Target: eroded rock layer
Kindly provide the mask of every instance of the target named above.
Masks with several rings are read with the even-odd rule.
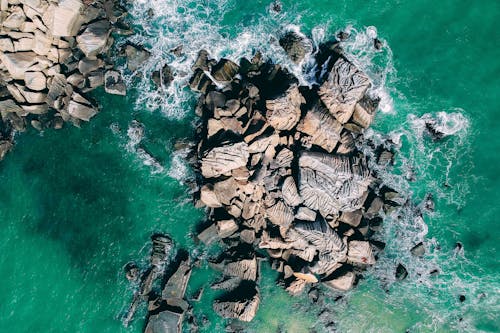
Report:
[[[286,288],[293,296],[322,281],[328,287],[342,292],[351,289],[364,268],[375,263],[377,252],[383,245],[369,241],[372,233],[380,228],[380,212],[400,203],[388,200],[388,193],[396,193],[389,189],[380,187],[381,183],[369,167],[369,159],[375,157],[375,162],[384,161],[390,152],[374,148],[373,154],[365,154],[357,148],[363,139],[363,129],[371,125],[378,102],[366,94],[371,84],[369,78],[344,57],[339,47],[331,47],[320,52],[326,63],[318,62],[318,67],[330,70],[319,85],[311,88],[300,86],[295,78],[279,65],[263,61],[259,53],[251,60],[241,59],[239,64],[223,59],[218,63],[210,59],[206,51],[200,52],[199,64],[191,81],[191,88],[202,93],[197,108],[201,123],[198,129],[199,139],[197,148],[200,192],[196,195],[197,205],[207,207],[209,224],[197,237],[204,243],[222,242],[228,246],[223,258],[213,265],[223,271],[224,278],[212,287],[228,291],[226,295],[214,304],[215,311],[225,317],[247,321],[252,319],[259,304],[258,269],[254,253],[266,251],[272,267],[280,272]]]

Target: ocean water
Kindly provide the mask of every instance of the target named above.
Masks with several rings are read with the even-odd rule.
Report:
[[[425,211],[421,221],[410,206],[388,217],[378,237],[388,244],[377,263],[355,289],[336,301],[337,296],[322,290],[321,305],[311,304],[306,295],[293,299],[275,284],[276,276],[264,262],[260,284],[263,300],[256,319],[245,327],[246,332],[323,332],[331,321],[340,332],[500,332],[500,274],[498,217],[500,213],[500,137],[497,130],[500,125],[500,35],[496,24],[500,11],[499,1],[336,1],[318,0],[282,1],[282,13],[271,12],[270,1],[207,0],[203,1],[167,0],[138,0],[127,6],[137,33],[129,40],[146,45],[153,55],[136,74],[123,70],[130,88],[127,97],[109,96],[98,90],[94,95],[102,107],[98,116],[80,128],[68,126],[59,131],[30,131],[17,135],[15,149],[0,165],[0,332],[141,332],[144,326],[144,306],[127,329],[120,321],[134,292],[124,277],[122,267],[131,259],[145,266],[149,252],[149,236],[156,231],[170,233],[178,248],[188,248],[195,257],[205,258],[211,252],[193,241],[196,225],[203,220],[203,211],[195,209],[190,201],[189,182],[192,176],[183,151],[174,150],[178,141],[189,141],[193,135],[195,95],[185,88],[192,62],[200,48],[206,48],[213,57],[228,57],[235,60],[261,49],[265,57],[284,64],[306,84],[315,84],[306,73],[314,64],[307,60],[300,66],[291,64],[275,41],[280,31],[295,28],[311,37],[315,43],[330,39],[340,29],[349,30],[352,36],[343,46],[352,60],[372,77],[374,92],[383,98],[373,128],[365,134],[375,140],[388,135],[399,145],[395,166],[379,172],[387,183],[401,191],[418,206],[429,192],[435,198],[435,212]],[[188,297],[204,285],[202,300],[193,303],[193,312],[200,324],[204,315],[208,321],[199,328],[201,332],[224,332],[225,324],[210,308],[216,293],[207,286],[219,276],[204,264],[194,271],[187,293]],[[166,90],[155,90],[149,79],[152,71],[167,63],[174,69],[175,82]],[[421,118],[434,116],[450,134],[439,142],[426,137]],[[408,249],[423,240],[427,251],[423,258],[412,258]],[[396,283],[393,270],[399,262],[407,266],[409,277]],[[377,35],[384,45],[382,52],[375,51],[369,38]],[[143,124],[144,136],[134,135],[134,120]],[[168,51],[183,44],[183,56],[176,57]],[[464,244],[461,251],[454,249],[457,242]],[[148,8],[153,8],[154,17],[148,17]]]

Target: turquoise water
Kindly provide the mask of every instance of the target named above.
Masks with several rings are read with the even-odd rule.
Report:
[[[274,60],[283,62],[298,75],[302,69],[290,65],[272,39],[281,28],[294,24],[317,41],[328,39],[336,30],[352,26],[352,38],[343,47],[371,77],[383,98],[383,112],[378,113],[371,135],[388,134],[402,143],[394,168],[385,174],[385,179],[419,203],[430,192],[436,199],[436,212],[424,215],[425,224],[415,223],[413,214],[403,211],[401,220],[388,219],[380,236],[388,245],[381,259],[352,292],[335,304],[332,295],[323,294],[324,306],[310,305],[306,295],[293,299],[275,285],[275,274],[263,263],[262,291],[263,301],[256,318],[245,330],[249,332],[310,332],[314,326],[320,333],[328,320],[334,321],[339,332],[480,332],[500,332],[500,290],[497,218],[500,212],[500,179],[498,175],[500,140],[496,130],[500,123],[498,93],[500,86],[500,37],[496,25],[500,4],[494,1],[471,2],[467,1],[283,1],[283,13],[270,13],[268,1],[189,1],[157,0],[136,2],[129,9],[139,32],[132,40],[146,44],[152,51],[152,57],[139,74],[126,73],[131,89],[126,98],[105,95],[101,90],[95,93],[103,111],[89,124],[41,133],[32,130],[17,136],[15,150],[0,164],[0,277],[0,332],[139,332],[143,329],[142,308],[132,325],[125,330],[120,321],[133,292],[122,274],[122,266],[131,259],[147,262],[149,235],[157,230],[171,234],[178,247],[188,247],[197,258],[208,252],[196,246],[192,237],[196,224],[203,219],[203,213],[191,205],[188,183],[190,172],[181,153],[174,153],[175,142],[192,137],[194,94],[182,88],[189,74],[189,67],[199,48],[206,47],[213,56],[225,56],[236,59],[258,48]],[[445,112],[448,120],[458,121],[453,134],[436,143],[422,135],[418,116]],[[211,300],[217,295],[207,287],[200,302],[192,304],[198,320],[205,314],[209,321],[201,332],[223,332],[225,325],[211,310]],[[148,80],[151,71],[165,62],[170,63],[178,76],[167,92],[155,92]],[[137,152],[126,132],[134,118],[144,124],[146,134],[139,145],[159,164],[150,167],[146,156]],[[194,272],[187,296],[219,276],[204,265]],[[385,46],[383,52],[375,53],[365,36],[375,27]],[[422,259],[412,258],[408,251],[414,243],[425,237],[427,255]],[[408,266],[409,278],[402,282],[393,282],[394,266],[400,262]],[[168,50],[183,43],[185,56],[176,59]],[[149,6],[157,10],[154,19],[148,19],[145,14]],[[454,252],[455,242],[463,242],[464,252]],[[408,182],[404,176],[412,169],[416,181]],[[466,302],[460,303],[458,295],[466,295]],[[319,315],[320,308],[328,308],[330,312]],[[428,276],[435,268],[440,272],[437,276]]]

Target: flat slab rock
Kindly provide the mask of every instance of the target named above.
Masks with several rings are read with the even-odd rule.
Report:
[[[201,166],[202,175],[207,178],[216,178],[229,173],[233,170],[241,167],[246,166],[249,157],[248,146],[246,142],[241,142],[211,149],[202,159]]]

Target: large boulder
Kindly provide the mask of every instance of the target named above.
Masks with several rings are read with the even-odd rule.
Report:
[[[79,103],[73,100],[72,99],[69,103],[68,108],[68,113],[73,117],[81,120],[88,121],[94,116],[98,113],[97,109],[92,106]]]
[[[178,333],[182,332],[182,328],[183,312],[177,312],[169,310],[165,310],[157,314],[153,314],[149,316],[147,325],[144,331],[146,333]]]
[[[248,322],[254,318],[260,303],[260,297],[257,290],[254,285],[242,283],[240,286],[224,297],[215,301],[213,307],[216,313],[225,318],[233,318]]]
[[[136,71],[141,65],[143,63],[150,57],[150,52],[144,49],[142,46],[130,44],[125,45],[125,53],[127,60],[127,66],[130,71]]]
[[[108,38],[111,32],[111,26],[108,20],[101,20],[92,23],[88,25],[84,31],[76,38],[78,46],[87,57],[93,59],[99,53],[103,52],[108,42]]]
[[[61,0],[56,7],[49,8],[48,13],[44,14],[44,16],[50,16],[44,20],[46,24],[52,21],[51,29],[53,36],[62,37],[76,36],[84,20],[84,18],[81,13],[84,7],[82,2],[79,0]]]
[[[321,99],[333,116],[342,124],[346,123],[352,116],[356,105],[363,97],[371,84],[367,75],[361,71],[353,64],[343,58],[339,58],[335,63],[326,81],[321,86],[318,93]]]
[[[294,63],[298,64],[304,59],[306,55],[312,53],[312,44],[303,34],[293,31],[288,31],[280,38],[279,43],[283,48]]]
[[[34,64],[38,61],[36,53],[32,52],[26,52],[6,53],[0,52],[0,60],[6,68],[10,75],[12,79],[19,80],[24,80],[24,75],[27,70]]]
[[[249,157],[248,146],[245,142],[241,142],[213,148],[202,158],[201,165],[201,170],[204,177],[209,178],[215,178],[228,173],[235,169],[246,166]]]
[[[319,101],[313,108],[308,111],[297,127],[297,130],[309,136],[308,143],[322,148],[328,152],[332,152],[340,139],[340,134],[342,130],[342,126],[333,116],[329,114],[328,110],[325,110],[324,106]]]
[[[366,161],[364,157],[356,157],[333,155],[311,152],[302,152],[299,160],[300,174],[299,183],[300,193],[306,206],[314,210],[319,210],[325,217],[328,215],[335,215],[340,211],[352,211],[361,208],[366,198],[368,186],[372,180]]]
[[[299,90],[297,85],[292,85],[284,94],[274,99],[266,100],[266,117],[269,124],[278,130],[290,130],[294,128],[299,121],[301,114],[300,105],[306,102]]]

